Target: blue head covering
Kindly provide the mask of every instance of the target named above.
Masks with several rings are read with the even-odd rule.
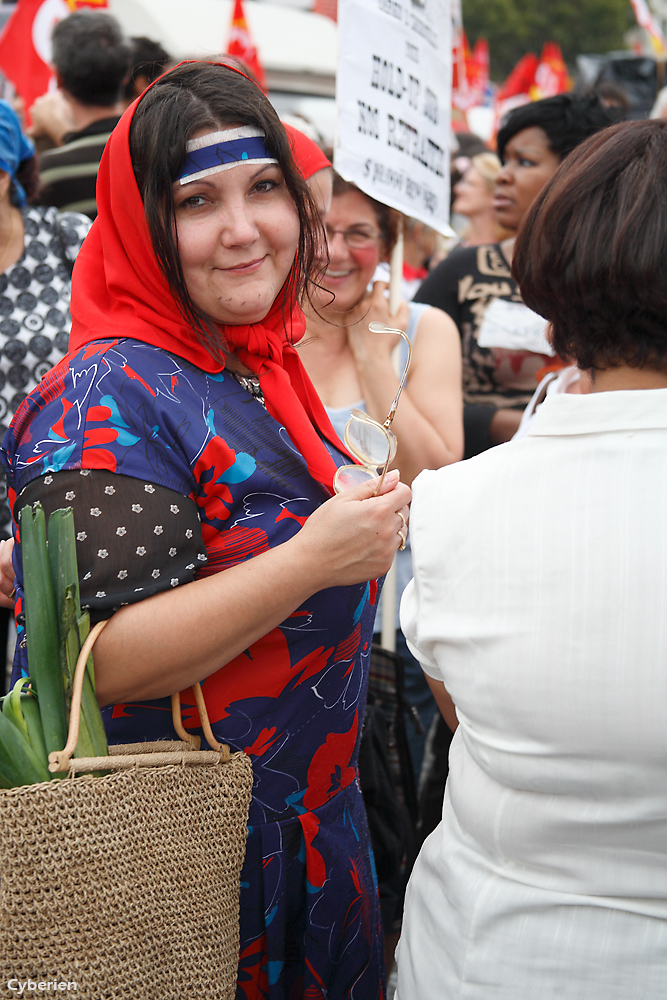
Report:
[[[9,174],[14,184],[15,194],[14,200],[19,207],[24,205],[26,201],[25,191],[15,177],[16,172],[23,161],[33,156],[35,152],[34,144],[23,135],[18,117],[10,105],[5,100],[0,100],[0,169]]]

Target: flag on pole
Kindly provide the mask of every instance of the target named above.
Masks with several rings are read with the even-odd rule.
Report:
[[[337,0],[314,0],[312,11],[314,12],[330,18],[335,22],[337,22],[338,13],[337,12],[338,4]]]
[[[647,32],[653,51],[656,56],[665,56],[667,53],[667,45],[664,34],[654,17],[646,1],[647,0],[631,0],[633,9],[637,23]]]
[[[490,70],[489,49],[487,39],[479,38],[471,52],[466,32],[461,28],[454,36],[453,54],[452,101],[454,108],[464,112],[475,106],[484,104],[490,81],[489,68]]]
[[[530,92],[535,83],[535,75],[540,62],[534,53],[528,53],[522,57],[516,65],[499,91],[498,98],[498,103],[513,101],[513,107],[530,101]]]
[[[71,12],[86,8],[103,9],[108,7],[107,0],[19,0],[0,36],[0,69],[7,79],[11,81],[18,95],[23,100],[26,125],[30,125],[29,110],[36,98],[55,87],[55,79],[50,65],[51,53],[51,33],[55,24]]]
[[[464,112],[473,102],[468,76],[468,67],[471,55],[468,41],[463,29],[459,28],[453,32],[452,63],[452,103],[455,108]]]
[[[452,49],[452,105],[454,109],[463,112],[469,107],[471,102],[467,74],[467,59],[470,55],[469,45],[463,28],[461,0],[451,0],[450,10]]]
[[[530,90],[531,99],[536,100],[553,96],[571,90],[571,84],[560,46],[554,42],[546,42],[543,47],[539,64],[535,72],[534,83]]]
[[[535,85],[535,77],[539,64],[537,56],[533,53],[528,53],[520,59],[497,94],[496,111],[496,123],[494,129],[494,135],[498,130],[503,118],[508,112],[514,108],[530,102],[531,98],[531,90]]]
[[[51,53],[51,32],[56,22],[71,12],[65,0],[19,0],[0,36],[0,70],[13,85],[19,97],[23,100],[26,116],[35,99],[54,86],[53,74],[49,64]]]
[[[245,17],[242,0],[235,0],[231,25],[226,53],[244,62],[262,88],[266,92],[267,86],[265,73],[258,56],[257,50],[252,40]]]
[[[466,69],[469,86],[476,106],[484,103],[485,97],[490,81],[490,61],[488,41],[480,37],[476,42],[472,51],[468,56]]]

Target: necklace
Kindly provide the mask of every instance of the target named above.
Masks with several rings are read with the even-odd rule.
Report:
[[[10,245],[14,235],[15,225],[15,215],[14,211],[10,206],[10,217],[11,219],[9,236],[4,245],[0,254],[0,264],[4,259],[5,255]]]
[[[260,385],[259,378],[254,375],[244,375],[234,371],[230,371],[232,375],[242,388],[246,390],[252,397],[256,399],[266,408],[265,404],[264,395]]]

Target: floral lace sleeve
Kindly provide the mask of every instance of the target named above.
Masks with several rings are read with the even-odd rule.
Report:
[[[49,473],[32,481],[17,498],[14,513],[16,518],[24,505],[40,501],[47,516],[58,508],[73,507],[74,513],[82,607],[88,607],[93,621],[107,617],[120,606],[138,602],[151,595],[192,581],[207,559],[202,539],[197,505],[189,498],[166,488],[142,480],[105,471],[85,469]]]

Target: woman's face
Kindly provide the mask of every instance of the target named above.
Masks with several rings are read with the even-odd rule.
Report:
[[[327,239],[330,258],[328,267],[320,282],[325,289],[336,296],[330,307],[337,312],[346,312],[355,307],[361,300],[380,260],[382,247],[381,236],[374,209],[364,194],[354,190],[333,196],[331,207],[326,218]],[[359,247],[351,247],[344,241],[342,233],[355,234],[365,245]]]
[[[299,218],[279,165],[270,162],[237,166],[183,185],[178,180],[173,186],[179,257],[189,294],[200,311],[217,322],[235,325],[258,322],[266,316],[289,274],[296,252],[299,235]]]
[[[530,127],[517,132],[508,142],[505,148],[503,158],[503,166],[497,178],[493,204],[498,224],[511,231],[516,231],[537,195],[559,166],[560,158],[552,151],[546,134],[540,127]]]
[[[493,205],[493,191],[488,182],[474,166],[470,166],[462,178],[454,187],[455,198],[452,205],[453,212],[470,217],[489,211]]]

